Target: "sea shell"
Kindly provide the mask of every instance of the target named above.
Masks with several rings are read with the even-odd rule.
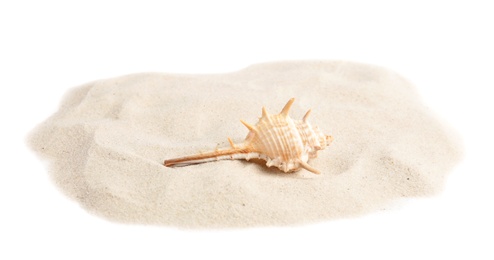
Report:
[[[230,138],[227,138],[232,148],[167,160],[163,161],[166,167],[183,166],[214,161],[230,159],[244,159],[248,161],[255,158],[265,160],[268,167],[275,166],[285,172],[291,172],[299,170],[302,168],[319,175],[320,171],[314,168],[307,163],[309,159],[317,157],[317,152],[324,149],[332,142],[333,137],[322,133],[317,126],[311,126],[307,119],[311,112],[310,108],[301,120],[294,120],[289,117],[288,113],[295,99],[291,98],[278,115],[269,115],[264,107],[262,109],[262,116],[259,121],[255,126],[249,124],[241,120],[241,121],[250,131],[242,144],[234,144]]]

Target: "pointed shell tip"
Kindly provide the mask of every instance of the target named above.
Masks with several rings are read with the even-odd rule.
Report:
[[[245,125],[250,131],[257,132],[257,131],[256,127],[242,120],[240,120],[243,125],[244,123],[244,127]]]
[[[291,98],[286,104],[280,113],[280,115],[282,115],[286,117],[287,116],[288,116],[289,111],[295,99],[296,98]]]

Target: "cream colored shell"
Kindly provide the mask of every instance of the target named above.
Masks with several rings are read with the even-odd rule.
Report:
[[[311,110],[306,113],[302,120],[294,120],[289,117],[288,113],[295,98],[291,98],[280,113],[275,115],[269,115],[264,107],[262,109],[262,116],[257,124],[253,126],[241,120],[242,123],[250,130],[245,140],[242,144],[234,144],[229,137],[228,139],[232,148],[174,159],[165,160],[164,165],[169,167],[178,166],[182,166],[213,161],[229,159],[243,159],[248,160],[256,158],[265,160],[268,167],[275,166],[285,172],[292,172],[303,168],[314,173],[320,173],[318,170],[312,167],[307,163],[309,159],[317,157],[317,152],[328,146],[333,140],[332,136],[326,135],[319,130],[317,126],[312,126],[307,120]]]

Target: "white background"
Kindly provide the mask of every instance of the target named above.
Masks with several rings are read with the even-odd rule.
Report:
[[[488,1],[281,1],[68,1],[20,1],[0,1],[0,79],[1,93],[0,252],[0,259],[38,259],[46,257],[53,259],[186,259],[317,259],[334,257],[338,259],[494,259],[493,190],[493,74],[493,10]],[[452,173],[442,194],[434,198],[410,200],[390,211],[380,212],[355,219],[333,221],[300,227],[202,231],[182,230],[171,227],[137,226],[112,223],[88,213],[75,202],[62,195],[49,178],[44,164],[26,147],[25,138],[29,131],[57,110],[64,93],[70,88],[93,80],[138,72],[215,73],[234,71],[259,62],[299,59],[339,59],[375,64],[395,70],[409,79],[418,87],[426,104],[461,134],[465,148],[465,158]]]

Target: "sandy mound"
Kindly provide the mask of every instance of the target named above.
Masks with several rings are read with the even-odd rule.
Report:
[[[131,223],[169,225],[185,227],[232,227],[297,224],[358,215],[382,208],[398,198],[430,195],[440,190],[448,172],[460,157],[458,142],[423,106],[415,90],[406,80],[392,72],[372,66],[345,62],[285,62],[256,65],[235,73],[216,75],[140,74],[99,81],[71,90],[65,98],[58,112],[34,130],[29,139],[31,147],[51,162],[50,171],[56,183],[64,192],[90,211],[112,220]],[[311,123],[335,138],[334,142],[308,163],[323,172],[318,176],[304,170],[290,174],[256,163],[241,161],[223,161],[177,168],[167,168],[162,165],[164,159],[193,154],[228,146],[227,137],[231,137],[237,143],[242,142],[248,131],[238,120],[256,123],[264,105],[272,113],[278,113],[289,98],[297,98],[290,113],[292,118],[300,119],[308,108],[312,108]]]

